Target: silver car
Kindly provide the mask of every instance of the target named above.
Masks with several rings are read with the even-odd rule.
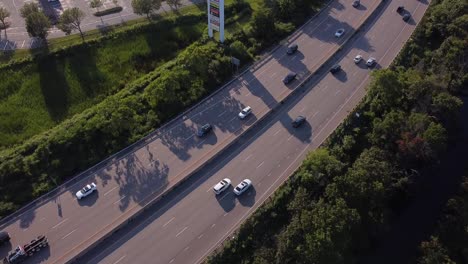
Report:
[[[89,195],[95,191],[96,189],[97,191],[97,187],[95,183],[91,183],[89,184],[88,184],[83,188],[76,193],[76,196],[78,200],[79,200]]]
[[[247,179],[245,179],[234,188],[234,192],[236,195],[240,195],[246,191],[252,184],[251,180]]]

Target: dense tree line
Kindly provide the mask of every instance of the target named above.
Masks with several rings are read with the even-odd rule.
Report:
[[[418,264],[437,264],[442,263],[447,264],[464,263],[468,263],[468,178],[464,177],[458,193],[448,201],[434,233],[429,240],[422,242],[420,248],[420,256],[418,260]]]
[[[429,11],[410,42],[406,45],[391,69],[375,71],[365,99],[328,140],[324,147],[309,154],[295,175],[277,191],[271,200],[265,204],[244,223],[234,238],[226,242],[224,248],[210,257],[206,263],[357,263],[360,256],[373,251],[373,242],[388,230],[392,219],[398,214],[411,199],[415,187],[421,181],[419,171],[436,164],[448,146],[448,140],[456,134],[457,118],[462,101],[453,95],[464,91],[466,84],[467,45],[461,45],[467,41],[467,2],[460,0],[432,1]],[[449,223],[445,223],[444,240],[456,245],[455,247],[441,246],[440,236],[422,244],[424,263],[459,263],[461,253],[466,258],[466,205],[464,196],[451,203],[452,212]],[[458,259],[454,259],[451,254],[459,254]]]

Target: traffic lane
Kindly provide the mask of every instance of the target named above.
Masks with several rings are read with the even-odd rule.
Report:
[[[284,53],[283,52],[283,54],[284,54]]]
[[[293,153],[297,152],[298,148],[289,142],[290,140],[289,133],[280,122],[277,122],[277,126],[270,130],[272,134],[264,136],[269,138],[266,142],[256,141],[253,150],[246,150],[228,165],[223,167],[222,171],[224,172],[222,176],[218,177],[218,180],[224,177],[230,177],[234,186],[244,178],[250,178],[253,182],[256,188],[260,187],[262,182],[263,177],[272,176],[268,174],[263,169],[269,167],[268,163],[274,163],[274,168],[281,168],[282,162],[278,162],[283,154],[281,150],[285,149],[284,143],[287,142],[286,146],[289,150],[289,154],[282,158],[285,160],[292,158]],[[216,183],[210,181],[196,189],[193,193],[199,193],[202,197],[195,197],[189,196],[172,210],[183,212],[182,216],[176,218],[170,225],[176,225],[178,219],[184,222],[178,224],[176,229],[185,228],[192,230],[205,230],[209,227],[211,229],[212,225],[202,227],[190,226],[193,222],[202,223],[211,222],[203,218],[209,215],[213,210],[212,202],[224,199],[232,200],[234,196],[231,190],[221,198],[215,200],[211,191],[211,186]],[[146,241],[151,238],[151,234],[155,234],[159,239],[151,244],[164,246],[165,245],[172,245],[170,233],[161,233],[149,228],[137,235],[146,238],[138,239],[138,241]],[[138,256],[138,261],[144,261],[145,252],[141,252],[137,249],[132,249],[130,253],[127,249],[125,259],[133,259]],[[244,176],[245,171],[241,171],[243,167],[252,168],[249,173],[253,177]],[[184,201],[197,201],[197,205],[193,206],[185,204]],[[274,150],[269,149],[266,151],[261,147],[266,145],[271,146],[276,146]],[[259,163],[261,155],[266,159],[266,164]],[[232,211],[224,209],[229,214],[237,212],[235,206]],[[120,258],[121,254],[118,253],[110,259]],[[160,248],[165,252],[169,252],[172,248]],[[275,131],[281,130],[282,134],[278,135]],[[233,203],[228,202],[228,204],[221,207],[229,206]],[[303,145],[307,140],[299,141]],[[187,232],[186,235],[194,235],[190,232]],[[292,118],[288,116],[284,118],[288,120]],[[186,248],[183,246],[177,246],[176,248]],[[298,132],[304,132],[305,129],[299,130]],[[162,239],[169,238],[169,242]],[[169,260],[163,259],[161,263]],[[173,214],[170,210],[168,214]],[[208,190],[203,192],[204,188]],[[246,206],[245,203],[240,206]],[[133,248],[131,245],[127,248]],[[246,165],[250,162],[253,164]],[[279,141],[283,144],[278,144]],[[279,155],[278,158],[274,156]],[[207,207],[209,212],[206,211]],[[283,167],[287,167],[285,164]],[[241,201],[243,200],[241,196]],[[186,240],[185,238],[182,242]]]
[[[349,98],[350,97],[350,95],[345,96],[345,98]],[[358,71],[360,69],[356,68],[355,70]],[[333,79],[329,80],[333,82]],[[362,87],[363,85],[361,85],[361,87],[360,87],[362,89]],[[200,243],[197,244],[200,245]],[[366,79],[366,77],[364,79]],[[365,84],[364,82],[363,84]],[[333,107],[334,109],[335,107]],[[400,47],[401,47],[401,44]],[[366,81],[366,80],[363,80]],[[339,84],[339,83],[336,83]],[[409,35],[409,34],[408,34]],[[387,47],[388,48],[388,47]],[[336,80],[335,80],[336,81]],[[351,90],[351,89],[350,90]],[[354,93],[354,92],[353,92]],[[352,95],[352,94],[351,95]],[[299,111],[300,111],[300,110]]]

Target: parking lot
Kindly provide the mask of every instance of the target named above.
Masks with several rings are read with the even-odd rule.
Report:
[[[5,7],[11,14],[8,20],[11,26],[7,29],[6,36],[4,30],[0,35],[0,50],[5,51],[9,51],[17,49],[26,49],[38,47],[43,44],[41,40],[37,39],[31,38],[26,31],[24,19],[20,15],[19,10],[25,3],[33,1],[38,3],[41,7],[44,13],[50,18],[52,22],[57,19],[64,10],[74,7],[78,7],[85,12],[86,16],[82,23],[82,27],[83,31],[88,31],[93,29],[105,27],[107,25],[111,25],[120,23],[140,17],[132,12],[131,0],[117,0],[117,4],[123,8],[122,12],[99,17],[92,15],[97,11],[89,7],[90,0],[1,0],[0,6]],[[55,27],[50,30],[48,38],[54,38],[64,36],[64,33]],[[103,0],[104,6],[99,9],[102,10],[116,6],[111,0]],[[171,9],[164,2],[159,12],[164,12]],[[191,4],[194,1],[182,0],[183,5]]]

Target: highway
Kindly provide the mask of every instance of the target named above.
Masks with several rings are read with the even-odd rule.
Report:
[[[365,95],[365,88],[369,83],[369,69],[365,66],[364,61],[357,65],[352,60],[359,53],[366,59],[371,56],[377,59],[377,68],[387,67],[392,61],[414,30],[428,6],[428,2],[396,0],[386,2],[375,18],[359,33],[352,39],[350,44],[337,55],[335,61],[328,64],[339,63],[342,67],[343,71],[335,75],[330,74],[327,67],[313,80],[302,95],[287,101],[276,111],[263,121],[264,125],[253,128],[241,143],[233,147],[211,166],[197,173],[191,181],[184,184],[179,191],[159,203],[156,210],[144,220],[123,233],[115,236],[83,259],[84,262],[109,264],[124,263],[199,263],[223,241],[268,197],[275,191],[300,164],[307,152],[318,147]],[[235,187],[245,177],[253,181],[253,188],[238,198],[232,193],[232,187],[217,197],[211,189],[217,182],[226,177],[231,179]],[[406,24],[395,11],[398,5],[403,5],[412,15],[412,19]],[[291,128],[291,121],[298,115],[307,116],[308,124],[296,129]],[[332,29],[324,29],[330,35],[334,34]],[[308,56],[299,57],[295,59],[309,60]],[[303,52],[302,46],[300,43],[298,51]],[[349,9],[350,5],[343,8]]]
[[[204,163],[265,115],[290,93],[298,83],[326,61],[339,47],[353,28],[357,28],[362,22],[377,7],[378,1],[363,0],[361,9],[351,8],[347,1],[334,1],[310,23],[306,25],[292,37],[295,43],[299,43],[299,52],[292,56],[285,55],[286,47],[282,46],[252,69],[247,71],[211,98],[196,107],[185,116],[177,119],[161,129],[153,136],[93,168],[78,180],[61,188],[57,195],[37,201],[32,208],[0,225],[1,229],[9,232],[12,237],[11,245],[0,248],[0,256],[5,256],[7,252],[19,244],[23,244],[38,235],[45,234],[49,238],[50,248],[31,258],[30,263],[64,263],[72,259],[78,253],[122,223],[160,194],[174,185]],[[74,194],[88,182],[96,182],[99,191],[81,201],[76,200]],[[214,125],[214,132],[204,138],[194,136],[196,129],[209,121]],[[298,80],[287,86],[280,81],[291,70],[298,72]],[[246,105],[252,106],[254,113],[245,120],[239,120],[236,115]],[[314,117],[310,116],[310,121],[328,116],[328,106]],[[333,34],[339,28],[343,28],[347,31],[342,38],[335,38]],[[260,159],[254,156],[248,158],[241,155],[235,159],[244,159],[252,163]],[[258,168],[269,168],[269,160]],[[208,185],[218,180],[217,176],[209,181]],[[254,178],[255,190],[260,187]],[[210,192],[203,193],[212,199]],[[274,155],[283,155],[282,151]]]

